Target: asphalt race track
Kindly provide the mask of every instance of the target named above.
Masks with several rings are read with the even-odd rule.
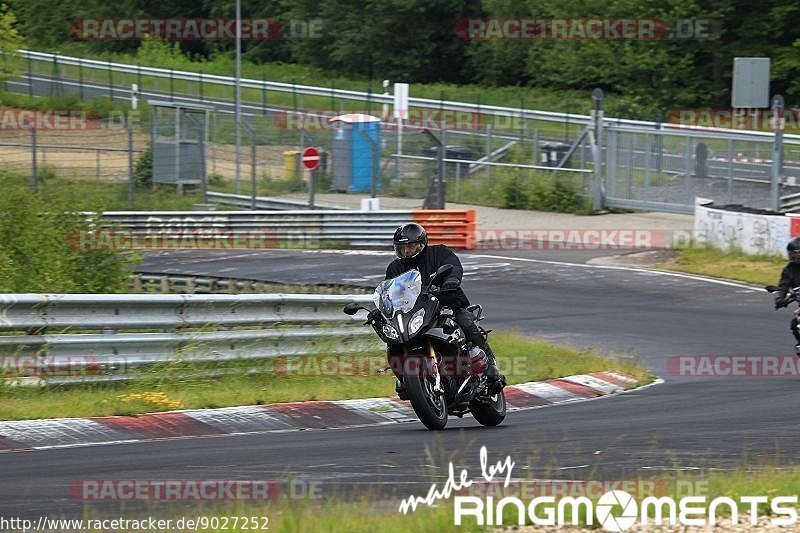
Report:
[[[480,446],[486,446],[490,463],[511,456],[515,478],[622,479],[715,469],[755,468],[769,461],[785,464],[800,464],[800,377],[697,377],[677,375],[666,367],[669,356],[724,355],[791,355],[792,339],[788,328],[789,312],[774,312],[767,292],[734,284],[620,268],[604,268],[584,264],[591,254],[564,251],[547,254],[501,253],[461,254],[465,269],[464,288],[472,301],[483,304],[489,328],[517,330],[559,342],[636,354],[665,382],[644,389],[598,400],[511,413],[499,428],[483,428],[471,419],[451,419],[445,431],[433,433],[414,423],[341,430],[319,430],[186,439],[0,454],[0,515],[40,516],[43,509],[66,516],[80,516],[84,503],[68,496],[68,485],[80,479],[295,479],[319,485],[325,495],[367,491],[393,498],[425,494],[431,482],[446,480],[448,460],[478,475]],[[183,252],[148,256],[139,271],[202,274],[283,282],[376,284],[382,278],[390,253],[273,250],[230,254]],[[389,380],[386,395],[394,393]]]

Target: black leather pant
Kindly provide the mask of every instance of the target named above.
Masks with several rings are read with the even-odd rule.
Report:
[[[494,360],[494,355],[487,341],[481,333],[474,319],[474,314],[463,308],[454,309],[454,319],[463,330],[468,341],[484,350]]]

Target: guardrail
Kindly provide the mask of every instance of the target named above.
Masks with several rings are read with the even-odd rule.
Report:
[[[426,227],[431,244],[445,244],[454,248],[475,249],[475,210],[424,210],[338,211],[315,210],[287,211],[160,211],[148,212],[132,211],[104,212],[101,218],[102,223],[126,234],[113,234],[103,241],[103,234],[76,236],[76,246],[114,246],[118,248],[218,249],[231,248],[269,248],[282,246],[315,247],[322,245],[343,245],[351,247],[388,247],[395,229],[404,223],[415,222]]]
[[[781,212],[795,212],[800,210],[800,193],[795,193],[780,197],[780,208]]]
[[[363,295],[255,294],[251,295],[33,294],[0,294],[0,330],[9,333],[0,337],[0,360],[5,377],[13,377],[18,374],[55,383],[102,380],[127,376],[130,370],[143,365],[173,362],[202,362],[273,358],[280,355],[307,355],[321,353],[346,353],[375,347],[375,339],[368,328],[345,326],[365,320],[364,310],[353,316],[344,315],[342,308],[348,302],[369,303],[372,297]]]
[[[261,210],[305,210],[309,209],[318,210],[341,210],[342,208],[325,204],[309,206],[307,202],[296,200],[268,197],[256,197],[255,202],[255,208]],[[250,208],[252,204],[252,196],[207,191],[207,200],[225,205],[231,205],[246,208]]]
[[[23,58],[49,63],[130,75],[189,81],[200,84],[212,83],[231,88],[235,87],[235,78],[194,72],[150,67],[25,50],[16,50]],[[587,115],[542,111],[536,110],[413,97],[409,97],[408,108],[423,108],[462,112],[475,112],[489,116],[534,120],[573,124],[585,126],[591,122],[591,117]],[[393,95],[278,82],[240,78],[241,88],[263,91],[272,91],[354,101],[364,101],[392,105],[394,101]],[[640,133],[651,129],[677,127],[668,123],[605,117],[604,124],[619,127],[631,127]],[[724,134],[741,135],[743,130],[686,126],[679,126],[685,130],[713,131],[715,135]],[[773,133],[748,130],[743,134],[754,138],[772,137]],[[800,135],[784,134],[784,142],[800,144]],[[130,97],[130,89],[114,89],[114,92],[124,92]],[[267,107],[262,103],[259,109]]]
[[[298,286],[292,284],[220,277],[204,275],[200,276],[146,273],[138,273],[130,276],[134,292],[148,292],[202,294],[241,294],[264,293],[293,293],[298,290]],[[375,290],[371,287],[344,284],[303,284],[300,292],[311,294],[370,294]]]

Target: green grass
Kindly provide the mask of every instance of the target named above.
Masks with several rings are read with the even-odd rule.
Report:
[[[390,373],[378,373],[377,369],[386,366],[383,350],[377,349],[371,352],[339,356],[289,357],[276,362],[269,360],[238,362],[225,367],[230,374],[205,377],[197,370],[222,367],[215,365],[192,365],[179,361],[156,366],[134,381],[112,385],[90,384],[43,388],[8,386],[0,387],[0,420],[11,420],[37,418],[124,415],[184,408],[212,408],[294,401],[347,399],[391,396],[394,392],[394,380]],[[519,383],[575,374],[615,369],[636,377],[640,383],[649,382],[653,377],[633,360],[611,359],[592,351],[574,349],[524,337],[516,333],[496,332],[490,336],[493,349],[498,356],[498,364],[510,383]]]
[[[158,184],[155,188],[136,188],[134,195],[134,202],[132,207],[128,199],[128,183],[112,182],[90,178],[70,178],[57,176],[54,171],[45,171],[39,176],[38,193],[45,201],[58,200],[72,206],[77,210],[95,211],[128,210],[192,210],[194,205],[202,202],[202,195],[200,191],[187,192],[182,196],[178,195],[176,187]],[[29,187],[30,177],[10,172],[0,171],[0,188],[22,186]]]
[[[764,255],[748,255],[740,251],[725,252],[709,247],[694,246],[679,251],[679,255],[673,263],[655,265],[656,268],[742,281],[759,285],[777,284],[782,268],[786,263],[786,259],[780,256]]]
[[[140,520],[148,515],[175,520],[181,517],[217,517],[221,526],[227,520],[227,531],[241,532],[252,531],[253,527],[233,527],[233,517],[258,517],[258,523],[272,531],[288,533],[346,533],[454,531],[483,531],[514,530],[518,520],[513,508],[506,507],[502,526],[476,526],[474,518],[467,516],[461,526],[454,526],[454,496],[439,500],[434,506],[420,505],[416,511],[403,514],[398,511],[401,499],[409,494],[390,499],[379,500],[365,495],[352,500],[330,493],[323,482],[316,487],[315,497],[289,498],[260,502],[245,502],[241,501],[192,504],[191,514],[177,504],[165,508],[161,506],[149,512],[125,510],[121,516]],[[721,495],[737,500],[742,496],[792,496],[800,493],[800,467],[780,468],[773,466],[761,469],[741,468],[732,472],[717,472],[632,478],[624,480],[651,481],[658,486],[666,485],[667,493],[657,492],[657,496],[670,496],[677,501],[686,496],[705,496],[707,503]],[[585,512],[581,508],[578,526],[569,530],[602,531],[595,520],[590,527]],[[749,529],[749,505],[739,504],[738,530]],[[535,495],[520,494],[518,480],[508,487],[508,494],[518,496],[523,503],[529,502]],[[787,518],[772,514],[767,505],[758,504],[758,517]],[[722,504],[717,510],[717,521],[730,516],[728,507]],[[447,468],[447,461],[452,461],[458,475],[461,459],[450,456],[440,468]],[[83,518],[98,519],[99,512],[88,506]],[[513,456],[516,466],[512,473],[518,474],[525,457]],[[468,470],[468,480],[481,479],[480,471]],[[441,489],[444,478],[431,476],[431,481]],[[632,493],[639,505],[648,494]],[[553,473],[548,479],[569,479],[567,475]],[[595,505],[602,489],[589,495]],[[539,507],[539,516],[543,517],[542,507],[553,507],[552,503]],[[705,513],[690,518],[709,518]],[[622,511],[618,507],[613,513],[618,517]],[[424,491],[417,490],[416,496],[425,496]],[[566,512],[566,519],[571,521],[571,512]],[[289,485],[291,476],[281,484]],[[692,490],[677,489],[683,487],[691,486]],[[665,526],[670,532],[676,527]],[[694,503],[693,508],[703,505]],[[475,492],[480,499],[482,493]]]

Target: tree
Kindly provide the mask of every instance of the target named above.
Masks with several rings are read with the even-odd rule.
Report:
[[[14,62],[9,60],[16,55],[16,50],[23,48],[23,40],[17,29],[17,21],[13,12],[5,3],[0,6],[0,51],[3,56],[3,65],[0,71],[0,82],[11,77],[15,74]]]

